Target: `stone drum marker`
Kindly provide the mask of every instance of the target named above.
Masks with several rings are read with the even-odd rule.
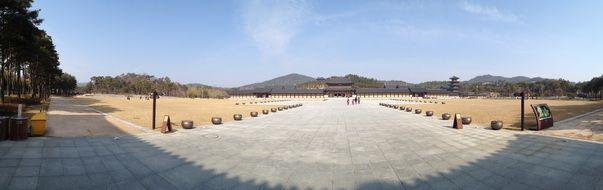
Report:
[[[454,117],[453,124],[453,128],[458,129],[462,129],[463,127],[463,125],[461,115],[460,113],[456,113]]]
[[[169,115],[164,115],[164,118],[161,129],[161,133],[168,133],[172,132],[172,128],[170,119]]]

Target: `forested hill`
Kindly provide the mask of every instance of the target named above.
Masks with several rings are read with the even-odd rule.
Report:
[[[87,85],[81,89],[82,92],[89,93],[123,94],[147,94],[155,90],[161,94],[169,96],[187,97],[196,98],[224,98],[229,96],[224,89],[209,86],[200,84],[192,84],[186,85],[174,82],[168,77],[156,77],[152,75],[144,74],[129,73],[123,74],[114,77],[108,76],[93,76]]]
[[[481,75],[473,78],[469,80],[462,82],[469,84],[473,84],[489,82],[499,82],[501,81],[514,83],[523,82],[527,83],[543,81],[548,79],[537,77],[532,78],[523,76],[509,77],[498,76],[488,75]]]
[[[283,86],[287,86],[292,87],[301,84],[317,80],[311,77],[299,74],[293,73],[291,74],[290,74],[279,77],[269,80],[263,82],[246,85],[240,87],[237,89],[244,90],[248,90],[261,88],[268,87]]]
[[[450,81],[426,81],[428,82],[423,82],[416,85],[418,87],[420,87],[430,89],[447,89],[449,86]]]

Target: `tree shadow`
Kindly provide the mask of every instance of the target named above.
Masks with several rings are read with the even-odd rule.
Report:
[[[393,169],[399,181],[391,180],[379,180],[362,183],[357,189],[598,189],[603,188],[603,144],[545,136],[526,134],[515,134],[516,138],[499,150],[490,153],[482,152],[483,148],[478,148],[459,154],[442,154],[424,158],[426,165],[407,166]],[[459,160],[468,162],[465,164],[456,164]],[[434,163],[430,160],[438,160]]]
[[[47,113],[48,119],[46,123],[47,129],[47,135],[54,136],[92,136],[101,135],[124,134],[132,134],[137,130],[123,130],[128,127],[128,126],[119,120],[109,118],[112,117],[102,113],[96,108],[92,108],[85,105],[73,104],[71,98],[60,97],[58,98],[53,98],[53,101]],[[118,109],[108,106],[101,106],[106,110],[120,111]],[[118,127],[118,125],[123,127]]]
[[[206,154],[202,157],[194,152],[204,151],[220,152],[211,148],[211,144],[224,139],[202,136],[175,138],[168,135],[145,137],[125,135],[113,136],[54,138],[31,138],[25,141],[0,141],[0,154],[4,162],[3,171],[12,171],[20,165],[11,166],[11,159],[22,159],[21,163],[39,162],[39,174],[33,177],[38,188],[55,189],[75,188],[108,189],[118,188],[123,189],[137,188],[146,189],[336,189],[333,184],[343,181],[358,184],[344,189],[569,189],[584,188],[593,189],[603,187],[601,180],[603,173],[602,144],[527,134],[516,134],[515,138],[499,149],[490,153],[482,148],[474,148],[456,152],[448,152],[425,156],[413,164],[409,157],[405,164],[394,166],[391,162],[388,170],[394,178],[375,171],[366,175],[366,170],[356,169],[350,172],[349,178],[331,178],[347,172],[335,173],[329,177],[330,183],[320,185],[312,175],[318,175],[322,169],[318,168],[301,166],[293,172],[288,176],[283,176],[287,182],[275,183],[265,176],[275,176],[275,172],[264,167],[279,168],[278,162],[271,165],[272,161],[252,160],[231,157],[239,155],[216,155]],[[208,145],[201,148],[189,146],[183,143],[191,140],[203,141]],[[249,172],[243,175],[229,171],[247,167]],[[0,182],[1,189],[10,188],[13,182]],[[231,160],[230,166],[224,166],[225,160]],[[290,184],[309,184],[302,187]],[[182,146],[175,150],[174,146]]]
[[[97,99],[82,97],[77,97],[77,99],[72,99],[71,101],[76,104],[90,107],[91,108],[101,111],[105,113],[112,113],[120,111],[124,111],[123,110],[107,105],[96,105],[94,104],[98,104],[103,102]]]

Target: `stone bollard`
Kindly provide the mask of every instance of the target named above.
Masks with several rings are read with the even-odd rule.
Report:
[[[491,121],[491,128],[494,130],[500,130],[503,126],[503,122],[499,120],[495,120],[497,121]]]
[[[426,111],[425,114],[426,112],[426,116],[433,116],[433,111]]]
[[[195,126],[194,125],[192,120],[185,120],[181,121],[181,127],[184,129],[191,129]]]
[[[217,125],[222,124],[222,118],[220,117],[212,117],[212,118],[211,120],[214,125]]]
[[[462,117],[462,123],[463,125],[467,125],[471,124],[472,120],[473,119],[469,116]]]

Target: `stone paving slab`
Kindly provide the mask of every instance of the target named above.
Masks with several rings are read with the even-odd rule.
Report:
[[[468,126],[461,130],[449,128],[453,122],[378,106],[378,101],[366,100],[361,105],[347,106],[340,100],[330,100],[323,102],[303,102],[304,106],[294,109],[216,126],[200,126],[191,130],[181,130],[172,134],[120,135],[118,139],[112,136],[76,137],[45,137],[31,138],[25,141],[0,141],[0,189],[603,189],[603,145],[598,143],[545,136],[533,132],[495,131]]]

